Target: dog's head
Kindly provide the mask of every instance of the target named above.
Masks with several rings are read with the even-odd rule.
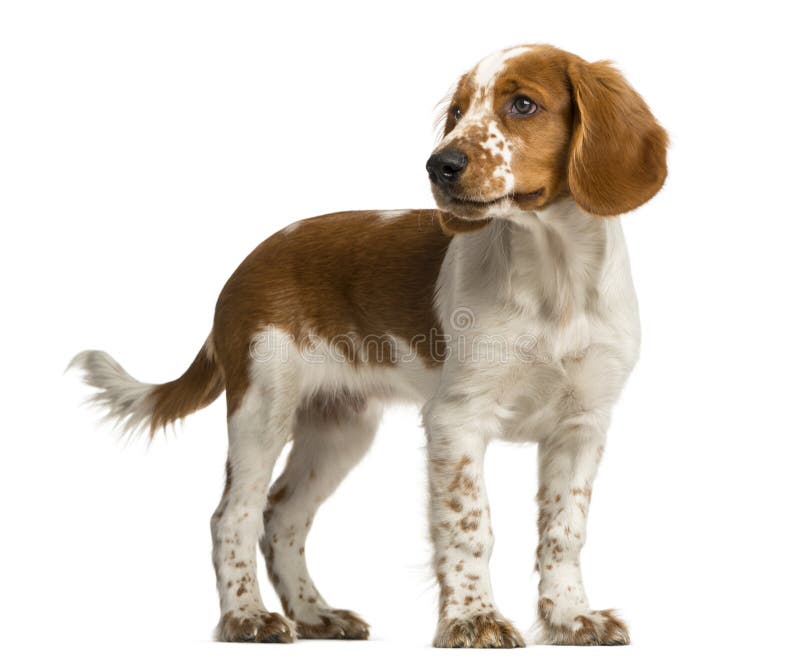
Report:
[[[665,180],[667,136],[646,105],[618,71],[607,62],[589,63],[574,55],[550,46],[521,46],[489,56],[461,78],[447,108],[443,138],[426,164],[437,205],[463,219],[478,220],[542,208],[565,196],[571,196],[580,207],[593,215],[608,216],[624,213],[645,203],[659,190]]]

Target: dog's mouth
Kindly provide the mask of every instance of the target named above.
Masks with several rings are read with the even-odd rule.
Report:
[[[440,207],[462,217],[469,218],[476,218],[485,217],[488,210],[494,207],[503,208],[507,206],[515,205],[519,208],[525,210],[535,207],[544,193],[544,187],[527,193],[512,193],[492,199],[481,199],[457,196],[451,193],[443,191],[435,186],[434,192],[437,203]]]
[[[541,188],[529,193],[511,193],[497,198],[486,200],[481,200],[468,198],[464,198],[448,195],[455,202],[462,204],[477,206],[490,206],[503,203],[507,201],[522,204],[533,204],[542,196],[544,188]]]

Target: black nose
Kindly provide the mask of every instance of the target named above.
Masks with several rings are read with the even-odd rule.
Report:
[[[467,164],[467,156],[462,152],[452,149],[446,149],[432,155],[426,163],[426,167],[430,179],[437,183],[444,184],[456,182]]]

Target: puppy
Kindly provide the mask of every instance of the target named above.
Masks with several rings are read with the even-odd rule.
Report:
[[[203,407],[226,392],[229,444],[224,492],[212,519],[213,557],[221,608],[217,636],[223,641],[290,642],[297,638],[367,638],[369,626],[355,613],[334,607],[323,597],[307,570],[304,545],[316,511],[369,448],[386,403],[406,399],[422,405],[429,465],[430,529],[440,596],[436,647],[522,647],[522,636],[497,610],[490,585],[489,562],[493,541],[482,464],[487,443],[495,438],[539,444],[538,638],[547,644],[628,644],[628,629],[613,612],[592,610],[584,590],[579,562],[594,477],[604,448],[611,410],[639,354],[639,318],[619,215],[649,201],[665,181],[667,136],[640,97],[611,64],[590,62],[550,46],[521,46],[490,55],[460,78],[446,113],[443,139],[426,164],[438,210],[364,211],[331,214],[294,223],[258,246],[235,271],[219,295],[211,333],[187,370],[179,379],[158,386],[137,382],[104,352],[85,351],[73,361],[99,391],[94,397],[125,429],[155,431]],[[257,585],[256,546],[264,553],[270,580],[280,596],[285,616],[265,610]],[[288,441],[293,443],[285,469],[270,487],[275,460]]]

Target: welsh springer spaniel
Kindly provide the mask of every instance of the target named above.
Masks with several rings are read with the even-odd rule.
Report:
[[[489,562],[493,542],[482,464],[487,443],[495,438],[539,444],[538,638],[547,644],[628,644],[627,626],[612,611],[591,609],[584,590],[579,562],[594,477],[604,448],[611,410],[638,357],[640,335],[637,305],[619,215],[648,202],[665,181],[667,136],[641,98],[610,63],[592,63],[550,46],[521,46],[490,55],[460,79],[447,111],[443,139],[426,164],[438,210],[360,211],[332,214],[297,222],[263,242],[238,266],[219,296],[211,333],[184,375],[163,385],[140,384],[103,351],[85,351],[74,360],[98,392],[94,398],[129,431],[145,426],[151,433],[209,404],[225,390],[228,414],[229,451],[223,496],[212,518],[213,552],[221,610],[217,634],[223,641],[290,642],[297,638],[367,638],[369,626],[355,613],[333,607],[321,594],[308,572],[303,548],[316,511],[369,448],[386,403],[408,399],[421,405],[428,445],[431,534],[440,593],[439,622],[433,643],[439,647],[520,647],[522,635],[497,610],[490,585]],[[265,554],[269,577],[282,602],[285,616],[265,610],[257,585],[256,546]],[[270,487],[275,459],[290,440],[293,444],[285,469]]]

